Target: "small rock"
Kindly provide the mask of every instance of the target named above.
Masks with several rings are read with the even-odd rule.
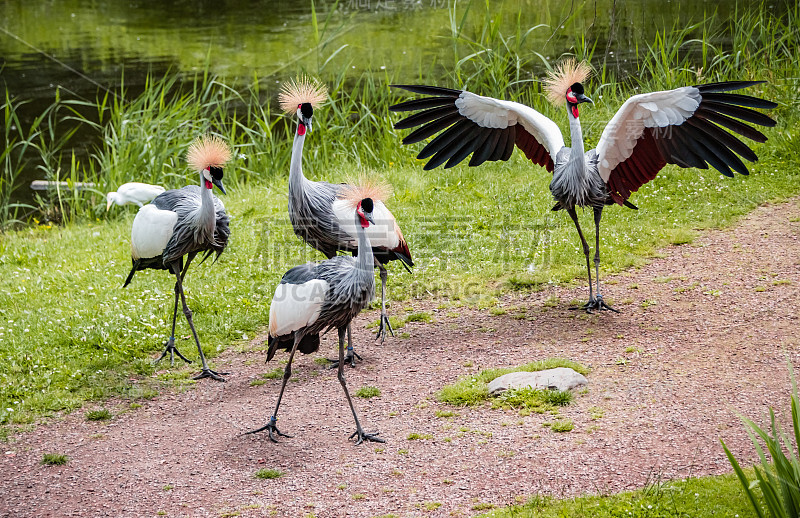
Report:
[[[529,387],[537,389],[552,389],[564,391],[587,385],[588,381],[583,375],[570,368],[559,367],[557,368],[533,372],[516,372],[507,374],[499,377],[490,382],[488,386],[489,394],[496,395],[508,389],[515,389]]]

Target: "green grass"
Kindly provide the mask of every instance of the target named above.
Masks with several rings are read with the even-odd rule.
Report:
[[[529,412],[538,413],[542,413],[553,410],[559,406],[567,406],[573,401],[573,393],[569,391],[564,391],[541,389],[535,389],[527,387],[525,388],[513,389],[505,391],[492,401],[493,408],[507,408],[524,409]]]
[[[372,386],[363,386],[357,390],[354,394],[357,397],[363,398],[367,399],[375,397],[380,396],[381,392],[379,388]]]
[[[263,468],[258,470],[255,474],[255,478],[266,479],[274,479],[282,477],[284,474],[283,472],[277,469],[267,468]]]
[[[438,401],[456,406],[477,405],[489,399],[488,383],[498,377],[511,372],[531,372],[559,367],[568,367],[582,374],[588,374],[587,368],[573,361],[557,358],[551,358],[511,368],[496,368],[483,370],[476,374],[461,377],[455,383],[445,386],[435,394]],[[544,402],[543,398],[552,397],[556,400],[563,399],[563,393],[558,393],[554,395],[538,395],[523,393],[521,399],[528,397],[532,402],[535,397]],[[518,391],[513,391],[508,397],[513,399]],[[551,391],[535,391],[539,392],[553,392]]]
[[[55,453],[47,453],[43,455],[42,460],[39,462],[43,465],[54,466],[58,466],[67,464],[69,459],[67,455]]]
[[[546,422],[542,425],[550,428],[554,432],[560,433],[569,432],[574,429],[574,423],[570,418],[565,420],[558,420],[551,422]]]
[[[97,421],[110,420],[113,416],[109,410],[105,409],[96,410],[90,411],[85,414],[86,421]]]
[[[495,518],[666,518],[745,517],[753,516],[749,501],[739,486],[738,480],[734,474],[721,475],[675,481],[650,483],[644,488],[636,491],[600,496],[590,495],[560,500],[548,497],[534,497],[524,504],[495,510],[481,516]],[[760,500],[760,491],[756,490]]]
[[[408,433],[407,440],[428,440],[433,439],[433,435],[429,434],[421,434],[416,432]]]

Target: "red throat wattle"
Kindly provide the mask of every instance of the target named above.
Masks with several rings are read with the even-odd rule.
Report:
[[[306,132],[306,127],[302,122],[298,124],[297,134],[300,136],[304,136]]]
[[[357,214],[359,218],[361,226],[366,229],[369,225],[369,221],[367,220],[363,214],[363,210],[362,210],[360,202],[359,203],[357,207]]]
[[[210,190],[211,188],[212,190],[212,182],[206,179],[205,182],[205,187]]]
[[[575,119],[579,118],[579,114],[578,110],[577,105],[572,105],[571,108],[572,114]]]

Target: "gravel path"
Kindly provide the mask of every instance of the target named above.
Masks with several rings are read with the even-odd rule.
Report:
[[[570,300],[585,297],[584,288],[558,288],[500,301],[510,312],[496,317],[477,309],[435,310],[435,302],[413,302],[416,310],[433,312],[434,323],[412,323],[401,329],[411,337],[390,339],[383,347],[361,346],[364,362],[346,374],[351,391],[367,384],[381,388],[380,398],[354,400],[365,429],[379,431],[388,443],[355,446],[346,439],[355,427],[335,375],[307,357],[298,358],[280,410],[279,428],[295,436],[273,444],[263,435],[240,435],[264,424],[273,407],[281,380],[250,386],[278,364],[264,365],[261,338],[246,353],[227,352],[213,361],[219,369],[233,372],[226,384],[205,381],[144,402],[141,408],[126,411],[127,401],[107,405],[117,416],[109,422],[86,422],[83,410],[51,421],[0,446],[0,517],[88,516],[301,516],[334,517],[475,515],[488,504],[503,506],[533,494],[572,495],[588,492],[606,493],[641,487],[651,477],[673,478],[731,471],[718,441],[722,437],[738,457],[754,458],[736,412],[763,421],[768,404],[786,414],[789,390],[786,354],[800,367],[798,330],[800,299],[800,199],[788,203],[761,207],[730,230],[706,232],[691,245],[672,247],[644,267],[605,279],[605,290],[623,313],[591,316],[567,310]],[[560,412],[576,425],[571,433],[556,433],[542,426],[552,415],[519,416],[516,412],[489,409],[453,409],[437,403],[432,395],[440,386],[482,368],[519,364],[553,356],[569,358],[591,366],[589,390]],[[377,318],[374,312],[360,316],[354,326],[356,343],[372,342],[364,324]],[[66,466],[44,467],[38,463],[46,452],[66,453],[70,460]],[[262,467],[284,471],[283,477],[267,481],[253,476]],[[323,338],[323,352],[334,351],[334,333]],[[456,410],[455,417],[436,417],[437,410]],[[431,438],[408,441],[411,432]]]

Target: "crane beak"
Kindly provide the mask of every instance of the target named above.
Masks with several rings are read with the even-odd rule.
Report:
[[[575,97],[579,103],[588,102],[593,104],[593,103],[592,99],[587,96],[583,94],[577,94]]]
[[[366,213],[368,212],[364,212],[364,217],[370,224],[375,225],[375,223],[372,212]]]
[[[226,194],[223,184],[221,179],[213,178],[212,176],[212,183],[218,187],[220,191],[224,194]]]
[[[306,128],[309,133],[312,132],[312,119],[310,118],[301,117],[301,121],[302,123]]]

